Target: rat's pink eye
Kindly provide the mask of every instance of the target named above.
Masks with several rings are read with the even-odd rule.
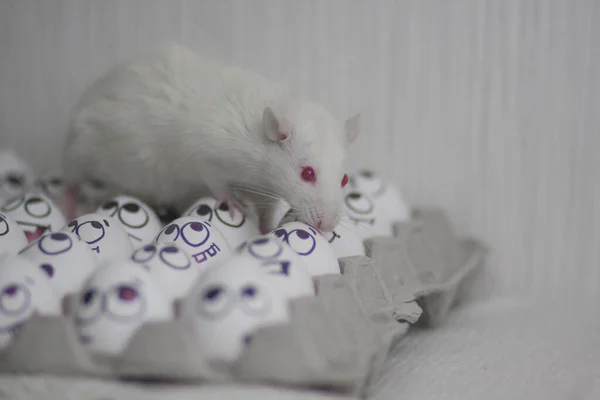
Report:
[[[341,187],[344,188],[347,184],[349,179],[347,174],[344,174],[343,178],[341,182]]]
[[[312,183],[316,182],[316,174],[313,168],[309,166],[302,168],[301,177],[303,181]]]

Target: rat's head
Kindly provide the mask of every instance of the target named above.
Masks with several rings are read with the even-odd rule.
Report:
[[[303,101],[293,101],[273,107],[267,107],[263,114],[263,126],[266,137],[273,142],[274,146],[269,146],[270,182],[284,199],[288,201],[297,214],[299,220],[324,231],[332,231],[338,223],[342,214],[342,206],[345,186],[348,180],[344,166],[347,146],[355,140],[359,131],[359,116],[352,117],[342,124],[319,105]]]

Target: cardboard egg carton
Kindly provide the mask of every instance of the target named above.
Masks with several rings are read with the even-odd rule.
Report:
[[[485,248],[475,240],[457,238],[444,212],[419,210],[412,221],[395,225],[396,237],[375,237],[365,242],[369,257],[357,256],[338,259],[342,275],[325,275],[315,278],[317,296],[297,299],[290,302],[290,319],[289,323],[262,327],[255,332],[239,358],[231,363],[207,361],[190,325],[179,319],[167,322],[145,324],[135,334],[122,354],[116,357],[99,357],[88,352],[79,342],[74,323],[66,309],[66,315],[53,317],[35,316],[25,323],[7,348],[0,352],[0,373],[40,373],[95,376],[104,378],[199,382],[258,382],[275,385],[318,388],[364,396],[369,394],[370,385],[381,373],[390,350],[406,333],[410,324],[421,322],[432,326],[442,321],[453,303],[461,297],[475,273],[481,268],[485,254]]]
[[[376,265],[366,256],[339,259],[345,274],[320,276],[316,280],[317,296],[292,300],[290,304],[290,323],[264,327],[253,333],[252,339],[239,359],[230,364],[207,361],[190,326],[178,319],[163,323],[147,323],[138,330],[123,353],[117,357],[100,356],[89,353],[79,342],[76,328],[67,308],[65,316],[34,316],[24,324],[8,347],[0,352],[0,373],[43,373],[69,375],[83,375],[111,378],[153,379],[171,381],[217,382],[238,381],[266,382],[275,384],[322,388],[341,392],[362,393],[381,370],[391,346],[407,332],[408,322],[416,322],[421,312],[414,301],[406,306],[396,305],[394,309],[398,315],[403,313],[407,316],[399,324],[392,316],[387,298],[381,299],[377,295],[363,296],[363,287],[371,288],[373,293],[383,293],[384,289],[375,277]]]
[[[382,280],[391,293],[401,293],[397,288],[405,288],[416,298],[423,311],[423,315],[419,320],[419,325],[434,326],[443,323],[451,308],[465,295],[478,272],[482,270],[487,251],[483,244],[473,238],[462,238],[458,236],[445,212],[438,209],[414,209],[411,221],[394,224],[394,238],[373,238],[367,242],[368,253],[379,266]]]

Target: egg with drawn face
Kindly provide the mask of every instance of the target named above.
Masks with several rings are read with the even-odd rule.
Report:
[[[248,218],[238,209],[233,209],[233,215],[231,212],[230,205],[218,202],[215,198],[209,197],[203,197],[187,209],[183,214],[185,216],[192,216],[201,218],[207,220],[221,232],[225,236],[232,247],[236,247],[243,242],[261,233],[258,227],[252,220]]]
[[[136,250],[131,257],[131,260],[149,271],[150,273],[163,288],[166,294],[173,300],[186,296],[196,281],[200,274],[204,269],[193,263],[191,257],[182,249],[176,244],[172,242],[166,242],[162,243],[153,243],[145,245]]]
[[[248,267],[252,267],[257,268],[265,274],[265,279],[278,288],[286,299],[290,299],[300,297],[314,295],[314,287],[312,279],[304,262],[301,257],[279,238],[272,236],[260,236],[243,243],[236,250],[236,254],[249,256],[248,261]]]
[[[377,204],[377,207],[382,209],[387,219],[393,223],[400,222],[404,222],[410,220],[411,211],[409,207],[402,197],[399,190],[392,184],[383,180],[380,176],[368,169],[362,169],[349,177],[349,190],[354,189],[367,195]]]
[[[231,256],[232,251],[230,245],[224,235],[209,221],[196,217],[187,216],[179,218],[172,222],[161,230],[154,241],[159,243],[168,242],[174,242],[183,250],[189,254],[198,269],[199,265],[204,269],[213,263],[224,261]]]
[[[59,297],[54,291],[47,277],[41,269],[30,261],[20,256],[10,255],[0,256],[0,348],[6,347],[25,322],[31,318],[35,313],[42,315],[59,315],[61,311],[61,302]]]
[[[36,264],[49,278],[52,285],[57,293],[61,298],[65,295],[77,292],[87,277],[96,270],[97,259],[88,245],[73,233],[63,232],[52,232],[44,235],[30,244],[21,251],[20,255]]]
[[[36,186],[40,188],[45,195],[46,195],[56,204],[60,203],[64,197],[66,193],[66,186],[63,180],[60,176],[56,175],[47,175],[40,178],[35,182]]]
[[[133,251],[133,247],[128,235],[122,226],[112,217],[96,213],[90,213],[77,218],[68,223],[60,232],[72,232],[88,245],[97,258],[98,262],[102,262],[112,258],[119,259],[128,259]]]
[[[307,268],[308,272],[312,277],[327,274],[339,274],[340,272],[338,261],[331,247],[325,238],[314,228],[302,222],[293,221],[285,224],[269,233],[269,234],[279,238],[300,256]]]
[[[286,299],[267,280],[263,272],[256,268],[248,267],[250,255],[237,255],[223,265],[211,267],[204,273],[188,298],[183,302],[181,319],[186,323],[190,323],[196,332],[200,353],[209,360],[232,362],[238,358],[254,332],[260,327],[289,321],[289,312]]]
[[[104,203],[95,211],[100,214],[108,215],[119,221],[129,236],[134,247],[137,248],[151,241],[162,228],[160,221],[154,210],[140,200],[134,197],[125,195],[122,195],[111,198]]]
[[[134,334],[143,323],[167,321],[174,317],[174,310],[171,303],[149,272],[130,260],[112,260],[99,266],[95,273],[88,278],[76,299],[73,316],[77,332],[81,343],[89,350],[94,353],[112,356],[120,354],[126,347]]]
[[[341,223],[331,232],[323,233],[323,235],[328,241],[336,257],[338,258],[362,255],[363,257],[365,254],[365,250],[363,242],[355,231],[359,229],[366,229],[366,227],[360,225],[355,227],[352,222],[346,217],[343,217]]]
[[[32,191],[20,197],[13,198],[0,207],[0,212],[14,219],[17,223],[24,231],[29,242],[33,241],[40,237],[45,233],[59,230],[66,222],[59,208],[44,194],[38,191]]]
[[[32,168],[15,154],[13,150],[0,150],[0,206],[7,201],[13,198],[23,196],[32,187],[34,180],[34,174]]]
[[[386,215],[385,210],[378,206],[376,202],[363,192],[351,188],[345,195],[344,200],[344,208],[345,214],[344,219],[349,220],[349,225],[353,227],[356,234],[362,240],[375,236],[391,236],[393,233],[391,219]]]
[[[62,177],[55,174],[48,174],[36,180],[35,185],[41,191],[60,209],[62,214],[66,217],[70,216],[77,215],[76,204],[72,204],[75,199],[70,197],[71,194],[70,187],[66,185]]]
[[[16,222],[10,217],[0,213],[0,255],[5,254],[16,254],[29,243],[24,232]]]

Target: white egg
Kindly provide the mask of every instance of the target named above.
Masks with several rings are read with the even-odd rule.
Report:
[[[143,245],[153,240],[153,239],[162,228],[160,221],[154,210],[142,201],[134,197],[125,195],[120,195],[112,198],[103,203],[96,211],[98,213],[111,216],[121,223],[129,236],[134,248],[138,248]]]
[[[201,273],[204,269],[194,262],[188,254],[175,243],[170,242],[148,244],[136,250],[131,257],[132,261],[146,268],[155,279],[163,288],[166,294],[173,300],[185,297],[191,289]]]
[[[367,227],[361,226],[355,226],[347,217],[343,217],[341,223],[337,226],[333,232],[323,233],[323,236],[327,239],[337,258],[347,257],[361,255],[365,256],[365,250],[363,242],[355,231],[359,229],[364,229]]]
[[[349,189],[345,195],[344,200],[344,205],[345,217],[350,220],[350,225],[354,227],[354,230],[361,240],[375,236],[390,236],[393,234],[392,225],[392,221],[388,216],[383,208],[381,207],[366,194],[356,189]]]
[[[101,265],[86,281],[76,299],[73,316],[81,343],[93,353],[109,355],[118,355],[125,349],[132,337],[142,324],[149,322],[158,322],[170,320],[175,316],[173,306],[149,272],[130,260],[113,260]]]
[[[61,232],[68,232],[76,234],[82,240],[87,243],[97,258],[99,263],[111,259],[125,259],[129,258],[134,249],[127,233],[119,222],[112,217],[96,213],[92,213],[84,215],[73,220],[61,229]]]
[[[47,274],[55,290],[61,298],[65,295],[77,292],[85,280],[96,268],[98,260],[88,245],[73,233],[65,232],[52,232],[44,235],[29,245],[19,255],[32,261]]]
[[[272,236],[259,236],[244,243],[236,249],[236,253],[240,255],[244,255],[248,257],[248,266],[260,269],[265,275],[265,279],[270,282],[281,291],[285,298],[289,299],[306,296],[314,296],[314,290],[313,280],[308,272],[308,268],[301,257],[279,238]]]
[[[0,151],[0,206],[7,201],[13,198],[23,196],[33,185],[35,177],[32,168],[19,157],[14,151],[4,149]]]
[[[33,241],[40,237],[45,233],[59,230],[66,222],[64,217],[59,208],[44,194],[39,191],[32,191],[20,197],[14,198],[5,203],[0,209],[1,212],[15,220],[25,233],[29,242]]]
[[[410,219],[411,211],[408,205],[402,197],[397,187],[390,183],[385,181],[371,170],[363,169],[353,174],[350,178],[350,186],[355,189],[366,194],[381,208],[385,210],[385,215],[392,223],[408,221]]]
[[[197,335],[199,346],[208,359],[232,362],[238,358],[255,330],[262,326],[286,322],[290,319],[286,300],[277,289],[273,288],[265,278],[265,274],[256,268],[248,268],[246,259],[243,255],[231,259],[224,265],[209,268],[200,278],[199,282],[190,295],[182,304],[182,320],[193,325]]]
[[[261,234],[259,228],[252,220],[248,218],[237,208],[233,210],[233,216],[230,215],[230,205],[218,202],[214,197],[203,197],[196,202],[181,215],[186,216],[192,216],[202,218],[209,221],[214,226],[225,236],[232,247],[236,247],[245,241],[255,236]]]
[[[308,272],[312,277],[327,274],[339,274],[340,272],[338,261],[331,247],[327,241],[317,230],[306,224],[301,222],[289,222],[269,233],[271,235],[278,237],[291,247],[302,259],[308,269]]]
[[[36,312],[41,315],[59,315],[61,311],[61,302],[59,297],[53,289],[48,278],[41,269],[29,260],[20,256],[12,255],[0,256],[0,348],[4,347],[9,344],[15,332]]]
[[[167,225],[157,236],[155,241],[159,243],[168,242],[174,242],[191,256],[195,264],[201,265],[203,269],[216,262],[222,262],[231,256],[232,252],[230,245],[224,235],[210,222],[201,218],[188,216],[179,218]]]
[[[18,224],[10,217],[8,215],[0,214],[0,255],[5,254],[16,254],[29,243],[24,232]]]

